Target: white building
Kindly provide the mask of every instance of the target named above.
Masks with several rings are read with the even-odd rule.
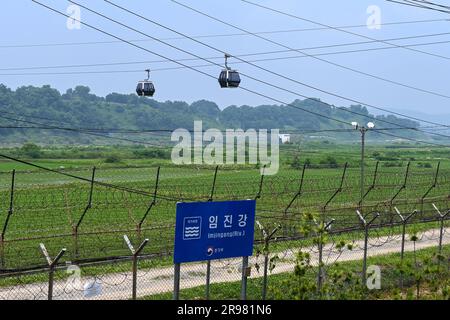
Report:
[[[279,137],[281,143],[283,144],[287,144],[291,142],[291,135],[289,134],[280,134]]]

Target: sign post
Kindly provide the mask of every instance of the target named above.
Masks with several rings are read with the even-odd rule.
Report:
[[[253,256],[253,249],[256,200],[245,200],[241,201],[207,202],[183,203],[177,203],[174,258],[175,269],[174,290],[174,299],[179,299],[180,279],[180,264],[190,262],[208,261],[220,259],[243,257],[242,289],[241,298],[245,298],[246,284],[248,273],[248,257]]]
[[[179,300],[180,282],[180,273],[181,265],[179,264],[175,264],[174,267],[174,300]]]
[[[248,272],[249,272],[248,265],[248,256],[244,256],[242,262],[242,270],[241,289],[241,300],[244,301],[247,299],[247,279],[249,275]]]

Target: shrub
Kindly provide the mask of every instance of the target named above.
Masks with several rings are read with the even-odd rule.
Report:
[[[105,160],[105,163],[117,163],[121,161],[120,157],[116,155],[112,155],[108,156]]]
[[[320,161],[320,164],[327,166],[330,168],[338,168],[338,164],[336,158],[335,158],[331,156],[327,156],[326,158]]]
[[[38,145],[31,143],[26,143],[21,147],[20,152],[24,155],[31,158],[39,158],[42,156],[41,147],[38,146]]]
[[[422,168],[431,168],[433,167],[431,163],[426,162],[426,163],[419,162],[417,165],[417,167]]]
[[[140,158],[146,158],[165,159],[170,159],[170,152],[164,150],[156,149],[140,149],[138,150],[134,150],[133,153],[135,157]]]

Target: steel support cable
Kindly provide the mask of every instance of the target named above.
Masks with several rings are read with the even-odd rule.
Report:
[[[436,125],[442,125],[434,122],[421,119],[396,112],[369,104],[350,98],[311,86],[285,76],[275,73],[275,74],[286,79],[311,88],[318,91],[355,103],[367,106],[375,109],[402,116],[403,117],[418,121]],[[212,16],[192,7],[174,0],[170,0],[179,5],[209,18],[236,29],[252,34],[250,31],[244,29]],[[353,71],[367,76],[371,76],[370,74],[338,64],[328,60],[311,56],[312,58],[335,66]],[[253,34],[254,36],[263,40],[284,48],[296,51],[309,57],[310,55],[304,52],[297,50],[268,38]],[[105,2],[110,3],[115,6],[120,7],[108,0],[104,0]],[[376,41],[378,39],[362,36],[368,39]],[[401,48],[401,46],[392,44],[388,42],[385,43]],[[203,43],[197,40],[193,39],[191,40],[199,43]],[[241,1],[253,4],[254,3],[242,0]],[[142,17],[138,14],[134,13],[132,14]],[[261,6],[258,3],[253,5]],[[266,72],[274,73],[271,70]],[[237,57],[235,59],[243,60]],[[150,20],[144,17],[143,17],[143,19]],[[450,125],[443,125],[445,126],[450,127]],[[122,9],[128,11],[130,10],[124,9]],[[447,56],[446,58],[450,60]],[[420,89],[426,91],[428,90]],[[69,0],[67,1],[74,2]],[[400,83],[396,83],[401,85]]]
[[[181,49],[151,36],[138,30],[106,16],[98,12],[71,0],[68,1],[81,7],[97,15],[133,31],[153,39],[175,49],[201,59],[203,58],[196,55],[183,49]],[[171,28],[165,26],[159,23],[142,16],[125,8],[113,3],[108,0],[104,0],[104,1],[129,13],[149,22],[183,36],[211,49],[223,53],[221,50],[197,40],[193,39],[186,35]],[[265,71],[308,87],[320,91],[330,94],[326,91],[314,87],[300,82],[272,71],[239,58],[238,60]],[[301,96],[305,98],[305,96],[287,89],[280,87],[259,79],[257,79],[248,75],[241,73],[251,79],[284,91]],[[346,109],[338,109],[343,111],[362,116],[401,127],[399,124],[382,119],[375,118],[364,114],[359,113]],[[330,104],[314,99],[316,102],[332,107]],[[450,138],[450,136],[448,136],[436,133],[426,133]],[[350,101],[364,105],[364,103],[354,100],[348,100]],[[423,120],[420,121],[438,125],[442,124],[439,124]],[[205,59],[204,60],[212,64],[218,64]],[[337,95],[334,95],[343,99],[347,98]],[[241,87],[239,88],[249,91],[249,90]],[[412,118],[408,116],[403,115],[401,116]],[[338,119],[332,118],[335,122]],[[345,123],[344,121],[338,120],[340,122]],[[250,90],[252,93],[258,93]],[[448,125],[441,125],[443,126],[448,126]]]
[[[122,41],[128,44],[137,48],[165,59],[172,62],[180,65],[214,79],[217,80],[216,77],[197,69],[179,62],[173,59],[169,58],[145,48],[139,46],[117,36],[92,25],[82,21],[77,20],[82,24],[92,29],[109,36]],[[240,89],[245,91],[287,106],[295,108],[311,114],[344,124],[349,125],[346,121],[341,120],[337,119],[306,109],[284,102],[280,100],[244,87],[240,86]],[[49,10],[59,14],[66,17],[70,17],[68,15],[42,3],[36,0],[31,0],[35,3]],[[272,85],[267,82],[253,78],[253,80],[261,82],[270,85]],[[312,99],[307,96],[296,94],[303,97],[306,99]],[[192,56],[194,54],[184,51]],[[122,24],[125,27],[132,29],[132,28]],[[133,29],[137,32],[141,33],[139,30]],[[175,48],[177,48],[169,44],[166,44]],[[277,87],[281,90],[284,88]],[[176,50],[184,50],[178,48]],[[158,42],[162,40],[157,39]],[[112,19],[110,18],[104,18],[107,19]],[[144,34],[149,37],[151,36]],[[217,66],[223,67],[219,65]]]
[[[90,28],[105,34],[129,44],[130,45],[153,54],[166,59],[177,64],[184,66],[192,70],[207,76],[215,79],[215,77],[209,74],[171,59],[147,49],[139,46],[121,38],[101,29],[91,25],[83,21],[79,21],[80,23],[89,27]],[[315,112],[290,104],[269,96],[241,86],[240,88],[243,90],[268,99],[303,111],[309,113],[348,125],[346,121],[344,121],[334,118]],[[153,37],[133,28],[105,16],[99,13],[95,13],[104,17],[109,20],[119,24],[127,28],[151,38]],[[44,4],[35,0],[31,0],[34,2],[54,12],[64,16],[68,18],[68,15]],[[250,77],[250,78],[268,85],[273,86],[281,90],[287,90],[264,81],[254,78]],[[195,55],[185,50],[181,49],[169,44],[167,45],[177,49],[185,52],[191,55],[195,56]],[[305,98],[310,99],[310,98],[303,95],[299,95]],[[386,122],[386,120],[376,119],[380,121]],[[161,40],[154,38],[157,41],[162,42]],[[94,11],[85,7],[83,7],[91,11]],[[70,3],[76,3],[74,2],[69,0]],[[313,100],[320,102],[320,100]],[[401,126],[396,124],[394,125]],[[294,93],[298,95],[298,93]],[[326,104],[330,106],[332,105]]]
[[[102,63],[81,64],[63,65],[41,66],[17,67],[0,68],[0,71],[22,71],[31,70],[54,69],[83,68],[127,65],[142,64],[164,63],[168,60],[150,60],[146,61],[132,61],[124,62]],[[236,57],[243,57],[267,55],[282,53],[288,53],[299,50],[314,50],[359,45],[375,43],[378,41],[361,41],[363,42],[358,42],[335,44],[301,48],[299,48],[292,50],[278,50],[250,53],[237,54]],[[388,46],[386,47],[380,47],[360,49],[341,51],[312,54],[312,56],[316,56],[340,54],[350,53],[365,52],[389,49],[394,49],[396,47]],[[395,41],[413,39],[435,37],[437,36],[450,35],[449,31],[444,33],[439,33],[419,35],[399,37],[396,38],[384,39],[384,41]],[[434,41],[436,42],[431,42],[408,44],[402,45],[408,47],[423,46],[449,43],[450,41]],[[271,61],[294,58],[308,57],[304,55],[299,56],[289,57],[275,57],[271,59],[263,59],[251,61],[251,62],[266,61]],[[202,59],[192,58],[186,58],[182,59],[175,59],[180,62],[189,61],[197,61]],[[212,57],[203,57],[206,59],[218,59],[223,60],[223,56],[216,56]],[[156,69],[152,69],[152,72],[166,70],[173,70],[170,68],[160,68]],[[127,72],[135,72],[135,70],[130,70]]]
[[[33,129],[46,129],[55,130],[76,131],[81,133],[92,134],[89,132],[83,132],[86,131],[93,131],[95,132],[113,130],[119,130],[117,129],[101,129],[79,128],[75,128],[57,127],[55,126],[49,127],[42,124],[25,120],[16,119],[5,117],[0,116],[0,117],[11,121],[15,121],[34,124],[40,125],[40,127],[28,127],[10,126],[6,126],[3,128],[18,129],[22,128]],[[354,131],[351,129],[330,129],[326,130],[306,130],[302,133],[312,133],[335,132],[349,132]],[[169,147],[165,147],[161,145],[156,145],[140,141],[122,138],[118,138],[109,136],[97,135],[99,136],[111,139],[117,139],[135,143],[146,144],[151,145],[162,148],[169,149]],[[387,128],[373,129],[374,132],[381,131],[402,130],[419,130],[416,128],[412,128],[403,127],[401,128]],[[161,130],[153,130],[133,131],[124,131],[119,133],[125,133],[136,132],[140,133],[161,131]],[[168,129],[161,129],[168,132],[174,130]],[[46,120],[58,122],[58,120],[52,120],[45,118]],[[446,135],[436,134],[444,137],[448,137]],[[419,131],[426,133],[430,133],[426,131],[420,130]],[[300,132],[291,130],[290,132]],[[109,131],[109,133],[114,133],[113,131]],[[11,113],[17,115],[17,113]],[[196,131],[190,131],[192,133]],[[430,128],[435,128],[433,127],[427,127]]]
[[[144,129],[140,130],[124,129],[106,128],[102,129],[78,127],[47,126],[44,124],[40,124],[40,126],[23,126],[15,125],[6,126],[0,125],[0,129],[25,129],[48,130],[62,130],[82,132],[107,133],[137,134],[142,134],[147,133],[154,134],[161,137],[168,137],[163,133],[171,133],[179,128],[169,129]],[[301,134],[320,133],[345,133],[354,132],[354,129],[334,129],[312,130],[290,129],[292,130],[283,130],[283,133]],[[413,127],[406,127],[404,128],[374,128],[373,132],[382,131],[412,130],[418,129]],[[4,117],[0,116],[0,117],[7,120],[24,122],[32,124],[31,121]],[[205,133],[207,130],[198,131],[185,129],[188,133]],[[425,127],[420,127],[423,129],[428,129]],[[160,136],[156,134],[160,132]]]
[[[43,126],[39,123],[23,120],[0,116],[0,118],[6,119],[11,121],[24,122],[39,125],[43,127],[27,127],[27,129],[35,129],[40,128],[38,129],[58,130],[74,132],[106,138],[111,139],[125,141],[140,144],[144,144],[160,148],[160,149],[169,150],[170,146],[157,145],[141,141],[124,138],[114,137],[91,132],[89,130],[83,129],[71,128],[51,126]],[[308,133],[329,132],[353,132],[353,129],[336,129],[337,131],[331,129],[322,131],[321,130],[308,132]],[[374,131],[379,132],[384,131],[391,130],[393,129],[374,129]],[[418,140],[413,140],[411,141],[420,142],[425,144],[433,144],[429,142],[426,142]],[[295,151],[289,151],[288,153],[294,154],[298,153]],[[441,146],[446,146],[444,145],[434,144],[432,145]],[[412,139],[406,138],[404,138],[410,140]],[[403,128],[406,129],[411,129],[409,128]],[[341,131],[346,130],[348,131]]]
[[[443,13],[448,13],[448,11],[443,9],[449,9],[450,7],[449,6],[441,5],[436,3],[425,1],[405,0],[386,0],[386,1],[400,4],[419,8],[426,9]],[[437,7],[439,8],[434,8]]]
[[[412,138],[405,137],[392,134],[384,132],[379,131],[378,133],[384,135],[394,137],[398,139],[408,140],[413,142],[425,144],[428,144],[446,148],[450,147],[450,145],[445,145],[436,143],[428,142]]]
[[[40,72],[0,73],[0,76],[31,76],[54,75],[73,75],[96,74],[109,74],[132,73],[142,73],[141,69],[136,69],[132,70],[110,70],[88,71],[70,71],[48,72]],[[313,54],[309,55],[315,57],[345,54],[385,50],[390,49],[397,49],[393,47],[383,47],[379,48],[375,48],[332,52]],[[294,59],[309,58],[306,56],[303,55],[299,56],[292,56],[272,58],[268,58],[249,60],[247,61],[252,63],[257,62],[277,61]],[[187,69],[184,67],[166,67],[162,68],[153,68],[151,72],[169,71]],[[440,41],[438,42],[431,42],[418,44],[406,45],[404,46],[411,47],[442,44],[448,44],[450,41]],[[199,65],[191,65],[195,68],[201,68],[214,67],[210,64],[203,64]],[[450,98],[450,97],[443,94],[438,94],[444,98]],[[244,62],[239,61],[234,64],[243,64]],[[420,91],[423,89],[415,87],[413,87]],[[200,60],[198,59],[185,59],[188,60]],[[184,59],[177,59],[177,61],[181,61]],[[204,58],[208,60],[212,58]]]
[[[404,48],[403,46],[377,39],[367,36],[351,31],[350,31],[315,21],[311,19],[306,18],[279,10],[260,4],[247,0],[240,0],[240,1],[259,8],[292,18],[296,19],[313,24],[330,29],[348,34],[369,40],[376,41],[383,43],[400,48],[401,48],[426,55],[446,60],[450,60],[450,57],[443,56],[441,55],[419,50],[410,48]],[[175,0],[171,0],[172,2],[176,2]]]
[[[54,43],[20,44],[0,45],[0,49],[15,48],[49,47],[70,46],[87,45],[108,44],[121,43],[121,41],[92,41],[90,42],[72,42]],[[405,25],[426,23],[441,22],[448,22],[450,19],[425,19],[423,20],[396,21],[377,24],[377,26]],[[318,27],[313,28],[292,29],[282,30],[262,31],[254,33],[261,34],[281,34],[301,32],[320,31],[326,31],[330,28]],[[196,38],[219,38],[224,37],[247,36],[247,33],[229,33],[225,34],[199,35],[193,36]],[[366,28],[367,24],[361,24],[359,25],[352,25],[340,26],[337,28],[343,29]],[[171,37],[165,38],[162,40],[179,40],[184,39],[181,37]],[[148,41],[145,39],[134,39],[128,41],[135,42],[139,42]]]
[[[124,141],[141,144],[149,145],[155,147],[162,148],[166,148],[166,147],[142,141],[134,140],[126,138],[114,137],[97,133],[83,130],[81,130],[74,128],[66,128],[54,126],[45,126],[50,130],[58,130],[67,131],[85,134],[87,135],[96,136],[104,138]],[[44,126],[43,124],[31,121],[16,119],[3,116],[0,115],[0,118],[7,120],[21,122],[38,125],[40,126]]]
[[[55,11],[57,10],[52,10]],[[58,13],[60,13],[59,11]],[[282,101],[281,103],[283,103]],[[41,3],[41,5],[42,5],[42,4]],[[64,15],[64,14],[63,13],[63,15]],[[396,123],[396,125],[397,125],[397,124]]]

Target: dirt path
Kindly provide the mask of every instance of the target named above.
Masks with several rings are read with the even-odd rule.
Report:
[[[138,272],[138,289],[137,293],[139,297],[163,293],[171,292],[173,288],[173,267],[163,267]],[[130,272],[106,274],[97,280],[101,285],[101,294],[91,298],[104,300],[111,299],[130,299],[132,289],[132,276]],[[219,283],[240,281],[241,277],[240,267],[241,259],[230,259],[225,261],[212,261],[211,266],[211,283]],[[35,283],[0,289],[0,299],[47,299],[47,283]],[[324,264],[331,264],[337,261],[341,262],[363,260],[363,241],[355,241],[353,250],[344,249],[341,253],[330,244],[324,247]],[[181,289],[193,288],[205,284],[206,263],[184,264],[181,269]],[[390,237],[380,237],[369,241],[368,257],[400,252],[401,246],[401,236],[396,236]],[[68,299],[72,300],[87,299],[84,295],[83,284],[91,283],[95,279],[81,278],[81,284],[75,288],[66,281],[56,281],[54,287],[54,299]],[[293,271],[294,265],[295,250],[287,250],[277,254],[282,258],[271,274],[276,274]],[[438,246],[439,230],[430,230],[422,233],[421,239],[416,242],[416,250]],[[305,248],[311,252],[311,260],[313,265],[318,265],[318,255],[314,247]],[[443,242],[445,244],[450,244],[450,228],[446,228]],[[414,251],[414,242],[407,241],[405,245],[405,251]],[[262,276],[262,272],[257,272],[253,267],[251,278],[257,278]],[[250,264],[256,263],[256,257],[250,257]],[[236,292],[237,299],[240,292]],[[262,264],[260,259],[258,263]]]

